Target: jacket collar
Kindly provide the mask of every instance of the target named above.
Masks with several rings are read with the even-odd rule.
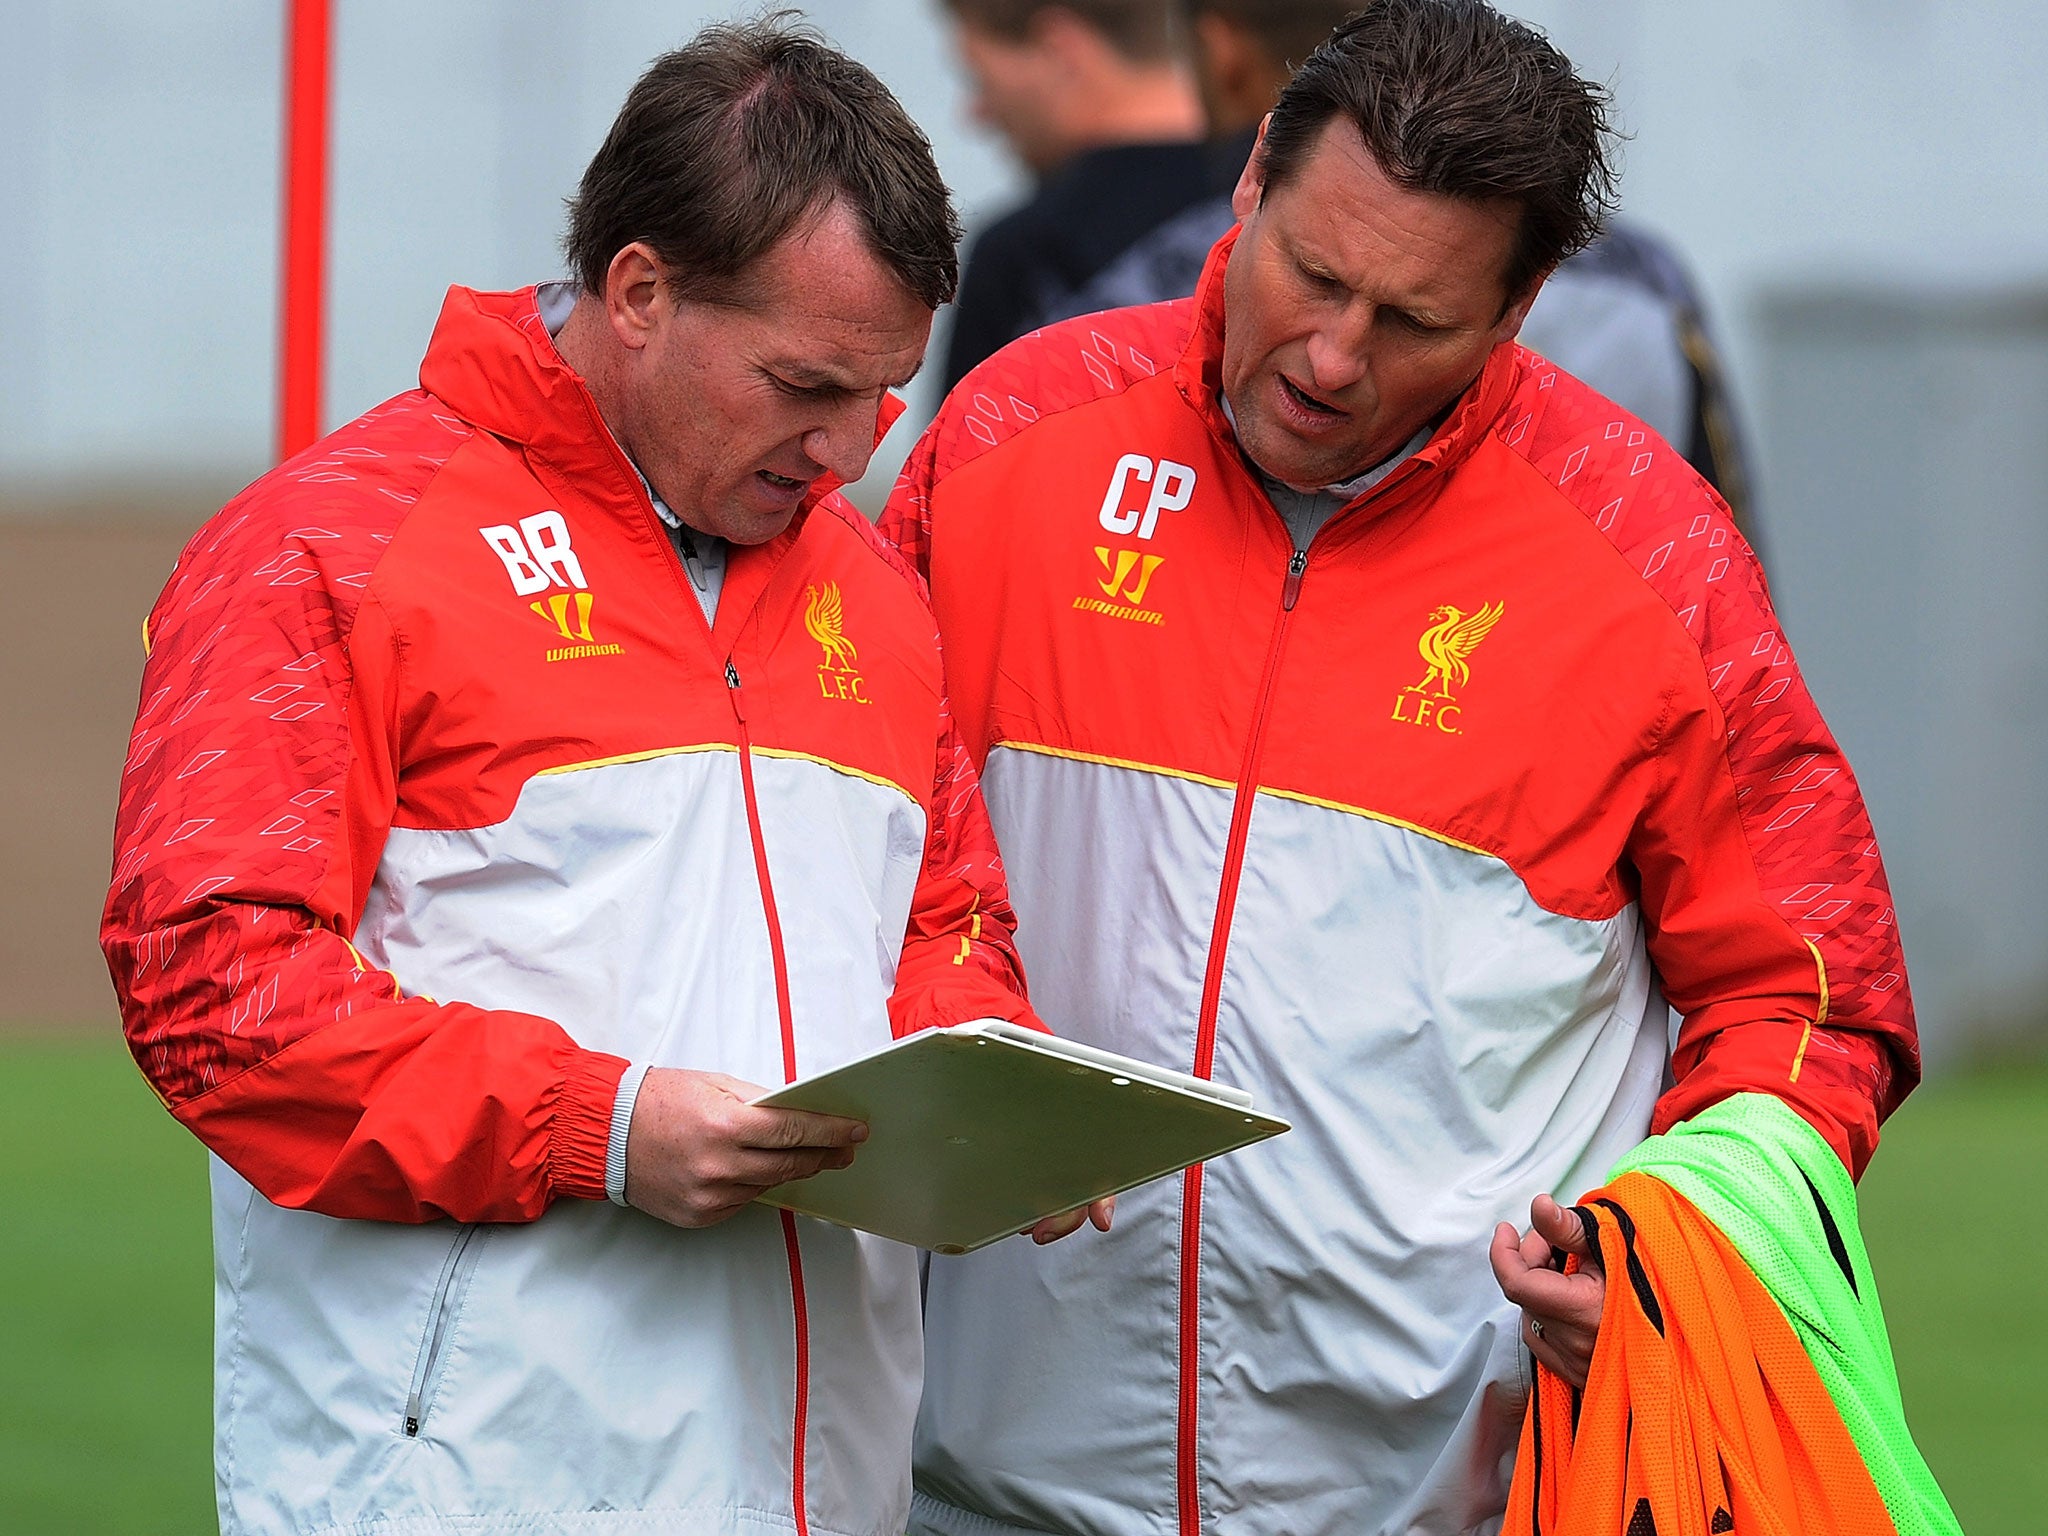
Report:
[[[420,369],[420,385],[464,420],[522,448],[592,500],[620,507],[651,507],[641,478],[610,432],[584,381],[559,355],[541,317],[534,286],[508,292],[486,292],[451,286]],[[844,483],[828,474],[816,481],[797,514],[799,523],[813,506]],[[885,395],[877,425],[877,444],[905,407],[893,393]]]
[[[1518,370],[1513,339],[1494,347],[1477,378],[1469,385],[1425,444],[1399,469],[1346,505],[1344,511],[1425,476],[1436,479],[1465,459],[1492,429],[1513,391]],[[1213,246],[1196,289],[1192,332],[1174,371],[1177,390],[1217,439],[1244,463],[1233,426],[1223,408],[1221,375],[1225,329],[1224,276],[1242,226],[1233,226]]]

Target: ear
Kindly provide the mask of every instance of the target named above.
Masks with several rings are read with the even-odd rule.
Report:
[[[1513,339],[1518,333],[1543,285],[1555,268],[1542,271],[1531,280],[1523,294],[1510,301],[1495,329],[1495,343]]]
[[[664,268],[655,253],[643,242],[633,242],[616,253],[606,271],[603,295],[606,315],[614,334],[623,345],[635,351],[645,348],[674,309]]]
[[[1232,193],[1231,204],[1234,215],[1240,220],[1246,219],[1258,208],[1263,195],[1265,179],[1265,145],[1272,114],[1269,112],[1261,119],[1254,148]]]

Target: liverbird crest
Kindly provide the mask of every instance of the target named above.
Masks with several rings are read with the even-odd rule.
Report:
[[[805,592],[806,606],[803,623],[807,632],[824,650],[823,668],[848,673],[856,668],[858,650],[844,633],[844,612],[840,590],[835,582],[827,582],[822,586],[808,585]]]
[[[1424,677],[1411,691],[1428,692],[1434,683],[1438,698],[1453,699],[1453,687],[1463,688],[1470,678],[1469,657],[1504,614],[1504,602],[1496,602],[1469,613],[1452,604],[1439,605],[1430,613],[1430,626],[1418,640],[1418,652],[1429,668]]]

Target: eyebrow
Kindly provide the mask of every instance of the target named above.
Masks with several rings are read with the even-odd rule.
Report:
[[[839,391],[849,393],[855,392],[854,386],[833,370],[796,362],[773,362],[768,366],[788,383],[798,388]],[[897,389],[905,388],[922,369],[924,359],[920,358],[917,364],[902,379],[889,382],[883,387]]]

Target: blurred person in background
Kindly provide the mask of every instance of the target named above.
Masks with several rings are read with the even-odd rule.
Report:
[[[971,770],[947,722],[932,622],[916,580],[833,488],[860,475],[955,283],[958,227],[926,139],[872,74],[807,33],[774,23],[710,28],[642,76],[580,183],[566,243],[576,280],[500,294],[451,289],[413,390],[376,408],[256,481],[193,538],[150,616],[143,694],[122,789],[103,941],[134,1057],[167,1106],[215,1155],[217,1496],[227,1531],[902,1531],[921,1358],[915,1254],[898,1245],[750,1204],[765,1188],[848,1162],[866,1129],[854,1121],[751,1106],[758,1086],[829,1068],[920,1026],[1027,1017],[1000,872]]]
[[[1236,221],[1231,196],[1256,141],[1257,131],[1300,61],[1326,40],[1335,27],[1358,8],[1357,0],[1173,0],[1184,21],[1219,182],[1212,195],[1184,209],[1137,240],[1072,295],[1057,318],[1190,296],[1213,244]]]
[[[1532,304],[1518,339],[1640,417],[1680,451],[1721,494],[1746,536],[1755,541],[1751,481],[1731,395],[1696,290],[1675,250],[1645,229],[1610,221],[1590,246],[1561,263]],[[1357,0],[1176,0],[1183,10],[1215,155],[1228,166],[1231,183],[1249,155],[1257,129],[1297,65],[1357,6]],[[1235,222],[1228,184],[1139,239],[1042,321],[1191,295],[1213,243]]]
[[[905,465],[881,526],[930,576],[956,717],[981,770],[1040,1011],[1063,1034],[1247,1088],[1295,1129],[1255,1150],[1127,1194],[1108,1238],[1038,1253],[1011,1244],[929,1262],[914,1529],[943,1536],[1337,1536],[1494,1531],[1503,1516],[1535,1360],[1575,1386],[1587,1383],[1605,1295],[1578,1221],[1561,1208],[1642,1150],[1731,1145],[1717,1115],[1766,1121],[1846,1186],[1919,1074],[1916,1027],[1886,881],[1860,793],[1783,640],[1760,570],[1718,496],[1648,425],[1513,340],[1556,265],[1591,240],[1613,196],[1604,96],[1536,32],[1475,0],[1377,0],[1313,53],[1279,95],[1194,296],[1053,325],[998,352],[952,392]],[[1776,1146],[1730,1183],[1790,1166]]]
[[[978,233],[968,246],[948,341],[943,383],[947,388],[997,348],[1067,310],[1071,295],[1140,235],[1218,187],[1202,135],[1202,110],[1176,37],[1170,0],[941,0],[953,19],[960,56],[972,86],[972,114],[1002,137],[1036,182],[1031,198]]]

